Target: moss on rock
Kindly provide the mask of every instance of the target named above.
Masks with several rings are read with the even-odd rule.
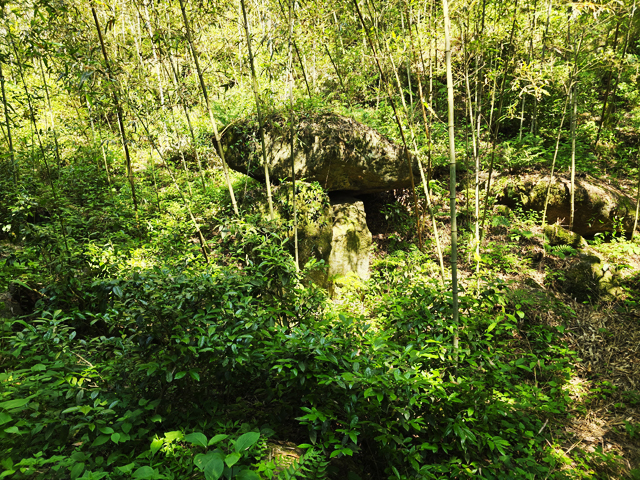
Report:
[[[574,248],[582,248],[588,246],[586,240],[581,236],[558,225],[547,225],[544,229],[544,233],[548,241],[551,246],[564,245],[568,245]]]

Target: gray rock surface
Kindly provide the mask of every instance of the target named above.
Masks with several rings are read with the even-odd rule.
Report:
[[[296,178],[311,182],[317,181],[325,191],[345,191],[361,193],[369,193],[410,187],[409,169],[403,147],[397,146],[375,130],[352,119],[335,114],[327,113],[298,117],[294,147],[294,158]],[[222,141],[226,161],[231,168],[264,182],[264,171],[261,145],[256,121],[246,121],[231,125],[224,134]],[[290,147],[290,133],[285,120],[274,116],[266,121],[265,141],[271,181],[276,183],[291,178]],[[414,178],[419,179],[419,171],[414,163]]]
[[[369,279],[369,258],[372,242],[372,235],[367,226],[363,202],[352,197],[337,195],[332,197],[331,202],[333,209],[333,223],[331,247],[331,252],[329,258],[329,278],[334,279],[346,275],[350,272],[357,274],[361,279]]]
[[[9,291],[0,293],[0,318],[13,318],[17,316],[21,316],[23,313],[22,309],[18,303],[14,299]]]
[[[597,233],[610,233],[617,229],[619,233],[631,233],[636,204],[620,190],[594,177],[587,175],[575,179],[575,217],[572,231],[582,236],[591,236]],[[543,211],[547,186],[549,179],[549,175],[532,174],[518,177],[510,177],[502,180],[503,191],[498,201],[514,209],[520,204],[525,210]],[[571,211],[570,178],[554,176],[550,191],[550,198],[547,211],[547,224],[557,223],[564,226],[569,224]]]

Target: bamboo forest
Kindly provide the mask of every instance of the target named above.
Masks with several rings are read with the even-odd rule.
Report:
[[[0,0],[0,479],[227,480],[640,479],[640,11],[633,0]]]

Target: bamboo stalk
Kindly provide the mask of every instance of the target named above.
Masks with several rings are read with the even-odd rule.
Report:
[[[205,102],[208,111],[210,122],[214,131],[215,139],[224,174],[232,205],[235,215],[238,216],[239,212],[235,196],[228,171],[228,167],[225,160],[223,148],[217,126],[208,96],[207,90],[199,63],[198,56],[191,34],[191,30],[184,5],[184,0],[179,0],[183,20],[188,41],[196,69],[200,86]]]
[[[403,127],[389,88],[389,83],[385,77],[379,60],[378,54],[367,30],[366,25],[358,4],[357,0],[353,0],[357,13],[363,28],[367,34],[367,39],[372,52],[381,78],[385,86],[389,102],[392,108],[394,115],[402,140],[407,164],[409,171],[414,199],[415,214],[418,222],[418,229],[419,227],[419,215],[417,207],[417,200],[415,196],[415,188],[413,180],[412,164],[410,154]]]
[[[445,33],[445,54],[448,98],[448,122],[449,144],[450,170],[450,207],[451,229],[451,260],[452,298],[453,303],[452,310],[452,319],[455,331],[453,341],[454,359],[457,364],[458,358],[458,344],[459,340],[458,331],[459,317],[458,294],[457,263],[457,231],[456,208],[456,166],[455,147],[454,124],[454,98],[451,59],[450,25],[448,0],[443,0],[443,9]]]
[[[275,220],[271,190],[269,171],[269,167],[267,158],[264,129],[264,121],[261,109],[261,103],[258,85],[257,77],[255,69],[254,58],[251,47],[251,38],[244,0],[241,0],[241,4],[247,43],[247,47],[249,56],[252,79],[252,87],[254,94],[255,101],[259,125],[259,131],[261,142],[265,179],[269,211],[271,220]]]
[[[132,194],[132,199],[136,213],[138,209],[138,205],[133,177],[132,166],[125,129],[123,121],[123,114],[118,95],[117,87],[113,87],[113,97],[116,108],[118,123],[126,161],[127,175]],[[105,46],[98,18],[94,5],[92,4],[90,8],[93,16],[100,43],[102,53],[105,61],[105,65],[109,79],[109,81],[114,82],[115,78],[112,72],[107,52]]]
[[[9,149],[13,176],[15,185],[17,186],[19,181],[18,174],[18,168],[15,157],[15,153],[13,143],[11,132],[9,111],[8,104],[6,96],[5,87],[5,78],[3,74],[2,67],[2,62],[0,62],[0,81],[3,105],[4,109],[6,126],[7,134],[7,138]]]
[[[289,34],[288,57],[289,83],[289,97],[290,103],[289,107],[290,111],[289,119],[291,131],[290,152],[290,161],[292,176],[292,200],[293,218],[294,240],[294,258],[297,272],[300,268],[299,263],[298,227],[297,222],[296,187],[296,178],[294,153],[295,135],[295,130],[293,118],[293,88],[294,84],[293,71],[293,52],[292,54],[294,19],[293,15],[295,6],[294,0],[289,0]]]

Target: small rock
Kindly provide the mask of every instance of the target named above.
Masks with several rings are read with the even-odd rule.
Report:
[[[19,304],[13,298],[10,292],[5,292],[0,295],[0,318],[13,318],[17,316],[21,316],[23,313],[22,309]]]
[[[613,267],[603,262],[601,258],[595,255],[580,253],[565,275],[564,290],[575,298],[580,302],[598,299],[605,301],[613,301],[622,298],[624,291],[620,288],[617,273]]]

